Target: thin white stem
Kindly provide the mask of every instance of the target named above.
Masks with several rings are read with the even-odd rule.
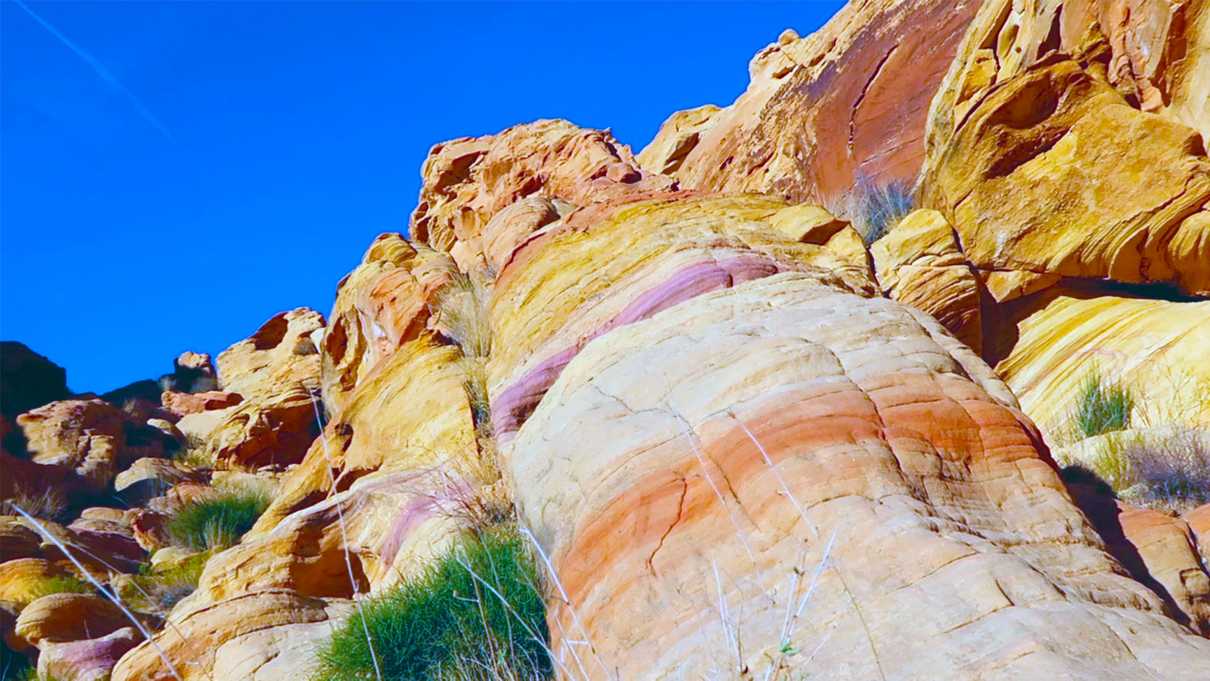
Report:
[[[755,564],[755,557],[744,533],[735,517],[731,508],[727,503],[721,491],[715,483],[709,472],[704,455],[699,447],[696,434],[687,420],[678,413],[673,412],[686,428],[686,434],[705,477],[712,490],[726,511],[729,519],[735,530],[737,536],[744,548],[750,561]]]
[[[556,660],[553,652],[532,627],[521,617],[502,594],[494,587],[477,574],[469,562],[462,556],[456,556],[457,562],[479,583],[497,598],[508,611],[522,626],[532,639],[539,643],[552,661],[559,665],[560,669],[566,673],[571,672],[567,668]]]
[[[788,485],[763,446],[743,421],[738,418],[734,413],[728,412],[729,416],[738,423],[741,428],[757,448],[764,460],[779,483],[784,493],[812,533],[814,537],[818,540],[818,531],[807,516],[805,510],[790,489]]]
[[[377,681],[382,681],[382,673],[369,630],[367,622],[359,595],[359,589],[353,572],[349,547],[349,542],[343,510],[343,503],[339,500],[335,500],[339,527],[341,533],[346,567],[353,595],[353,600],[361,622]],[[326,437],[326,431],[314,393],[310,395],[319,431],[331,488],[330,495],[336,495],[336,483]]]
[[[594,660],[601,668],[607,679],[610,675],[607,668],[600,659],[593,644],[587,630],[582,623],[568,595],[563,586],[551,561],[532,532],[527,527],[519,527],[520,532],[526,536],[535,547],[554,583],[564,604],[572,616],[573,622],[583,637],[588,643],[593,654]],[[578,659],[578,653],[571,647],[571,654]]]
[[[744,667],[738,641],[737,636],[733,636],[730,627],[729,616],[724,592],[716,561],[712,560],[711,563],[718,593],[718,606],[722,625],[729,647],[735,651],[737,662],[736,670],[739,671]]]

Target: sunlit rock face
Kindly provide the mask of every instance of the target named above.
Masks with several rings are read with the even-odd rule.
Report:
[[[337,288],[329,323],[305,308],[279,315],[217,358],[220,392],[165,399],[180,406],[182,437],[206,440],[223,472],[179,481],[128,519],[136,548],[161,541],[155,524],[186,499],[207,496],[220,475],[273,475],[273,503],[239,543],[208,558],[196,592],[176,604],[154,637],[124,654],[112,672],[117,681],[173,678],[160,649],[183,679],[301,679],[312,670],[316,651],[366,594],[379,594],[425,569],[487,507],[511,511],[547,574],[548,621],[560,679],[828,678],[833,679],[1204,679],[1210,660],[1206,506],[1171,516],[1078,484],[1052,457],[1084,375],[1094,366],[1139,388],[1139,405],[1176,414],[1189,391],[1163,385],[1160,374],[1210,381],[1202,368],[1210,271],[1205,148],[1205,3],[884,0],[849,4],[817,34],[801,38],[789,31],[753,59],[751,86],[734,104],[677,112],[638,156],[608,133],[549,119],[433,146],[408,235],[382,234]],[[838,206],[864,185],[914,184],[918,206],[868,246]],[[0,525],[13,540],[2,586],[18,594],[30,580],[58,569],[20,526]],[[172,465],[140,463],[121,483],[177,478]],[[115,647],[95,632],[80,636],[78,659],[100,659]],[[1195,402],[1174,425],[1204,429],[1207,403]],[[71,532],[104,531],[110,518],[95,514]],[[1097,446],[1091,437],[1054,453]]]
[[[785,272],[721,288],[593,338],[573,356],[502,451],[521,515],[550,556],[567,597],[553,600],[552,633],[571,655],[570,640],[592,642],[578,651],[590,676],[643,677],[656,667],[682,678],[716,678],[748,670],[828,668],[836,678],[868,678],[896,659],[894,674],[960,679],[1001,672],[1005,678],[1048,674],[1076,678],[1091,664],[1110,679],[1152,674],[1196,678],[1169,658],[1208,659],[1210,645],[1167,617],[1160,597],[1126,576],[1068,496],[1034,428],[1007,389],[978,357],[923,314],[889,301],[859,297],[808,272]],[[795,617],[814,567],[824,563],[828,560],[801,618]],[[535,264],[557,259],[562,244],[553,239],[532,258]],[[577,319],[552,302],[541,320]],[[782,650],[811,650],[827,639],[810,664]],[[518,297],[542,301],[539,284]],[[1072,646],[1065,635],[1076,632],[1089,645]],[[975,659],[962,654],[974,645],[986,652]],[[635,618],[635,612],[668,614]]]
[[[924,154],[924,132],[929,106],[980,3],[966,0],[880,0],[848,4],[819,31],[801,38],[791,30],[754,56],[749,66],[751,83],[743,94],[727,108],[703,107],[673,114],[639,158],[645,170],[672,174],[684,187],[706,191],[759,192],[801,202],[843,203],[857,184],[913,184]]]
[[[1168,100],[1179,101],[1191,87],[1205,100],[1206,60],[1198,2],[1173,11],[1196,22],[1187,30],[1150,30],[1146,11],[1120,25],[1096,21],[1097,12],[1120,15],[1106,8],[1067,9],[1065,3],[1046,3],[1033,8],[1004,0],[983,3],[932,105],[928,131],[928,155],[921,176],[921,200],[945,214],[960,235],[966,255],[977,268],[992,271],[1024,271],[1087,278],[1107,278],[1126,283],[1171,282],[1187,294],[1210,294],[1210,211],[1210,165],[1203,138],[1183,108],[1152,114],[1162,96],[1141,94],[1156,87],[1145,77],[1123,82],[1127,71],[1145,76],[1149,68],[1129,63],[1139,54],[1129,44],[1164,61],[1188,50],[1195,55],[1174,65]],[[1142,3],[1154,14],[1163,3]]]

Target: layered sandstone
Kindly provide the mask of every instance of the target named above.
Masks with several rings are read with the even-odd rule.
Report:
[[[882,293],[892,299],[921,310],[936,318],[944,327],[977,352],[982,351],[981,283],[965,257],[952,227],[939,212],[930,210],[918,210],[908,215],[894,226],[889,233],[871,246],[870,251]]]
[[[1026,311],[1037,308],[1015,324],[1007,323],[998,338],[1012,341],[1008,355],[996,365],[997,371],[1021,401],[1023,407],[1044,429],[1053,443],[1071,440],[1072,415],[1081,386],[1094,374],[1129,389],[1136,400],[1131,420],[1140,425],[1161,426],[1174,423],[1210,429],[1210,364],[1195,359],[1210,345],[1210,302],[1170,302],[1109,295],[1090,295],[1087,289],[1057,287],[1025,302]]]
[[[980,3],[966,0],[880,0],[848,4],[818,32],[801,38],[791,30],[756,55],[749,64],[750,86],[735,102],[725,108],[703,107],[674,114],[640,156],[644,168],[654,172],[668,172],[685,187],[704,191],[759,192],[795,201],[841,205],[855,186],[867,182],[880,185],[913,182],[924,155],[925,124],[930,103]]]
[[[1163,98],[1141,93],[1155,86],[1144,76],[1127,86],[1121,79],[1123,70],[1145,76],[1148,68],[1122,66],[1137,54],[1120,44],[1140,39],[1157,60],[1179,60],[1173,68],[1210,72],[1202,47],[1186,43],[1190,35],[1149,34],[1134,18],[1104,34],[1092,8],[1067,12],[1061,2],[1023,8],[1007,0],[983,3],[933,104],[928,127],[928,155],[919,179],[923,204],[941,211],[957,229],[969,262],[986,271],[1021,271],[1080,278],[1107,278],[1126,283],[1171,282],[1187,293],[1210,295],[1210,169],[1204,138],[1180,116],[1148,114]],[[1177,88],[1196,88],[1188,96],[1206,99],[1205,89],[1193,84],[1205,78],[1191,75],[1170,84]],[[1174,12],[1202,24],[1202,3],[1193,2]],[[1184,60],[1174,56],[1185,51],[1197,55]],[[1140,3],[1152,7],[1172,3]]]

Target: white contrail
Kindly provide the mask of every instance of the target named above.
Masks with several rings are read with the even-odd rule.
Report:
[[[129,99],[140,115],[144,119],[154,127],[168,139],[174,139],[170,131],[142,102],[139,98],[119,81],[116,76],[105,67],[98,59],[72,41],[51,24],[31,9],[21,0],[13,0],[15,4],[23,10],[32,18],[93,69],[99,78],[122,93]]]

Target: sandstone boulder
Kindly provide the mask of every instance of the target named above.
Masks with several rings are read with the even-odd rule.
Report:
[[[163,634],[158,637],[159,643],[174,664],[183,681],[191,681],[215,678],[210,671],[214,666],[216,653],[227,643],[258,632],[299,624],[324,623],[336,616],[344,615],[348,609],[330,605],[319,599],[301,597],[289,592],[266,591],[237,596],[217,607],[211,607],[183,612],[178,607],[169,618],[167,631],[175,631],[176,635]],[[113,670],[112,681],[172,681],[174,676],[164,664],[155,648],[144,641],[120,659]]]
[[[213,391],[194,393],[189,393],[170,391],[164,391],[161,396],[161,400],[165,409],[180,417],[205,411],[225,408],[237,405],[244,399],[237,393],[218,391]]]
[[[41,539],[37,533],[25,525],[24,521],[18,516],[12,515],[0,516],[0,564],[20,558],[38,557]],[[6,600],[1,596],[0,600]]]
[[[1147,572],[1162,588],[1161,594],[1167,596],[1182,615],[1179,619],[1204,635],[1210,636],[1210,578],[1195,548],[1195,540],[1186,522],[1155,510],[1124,506],[1119,517],[1123,533],[1138,554]]]
[[[1107,278],[1126,283],[1172,282],[1188,293],[1210,294],[1210,210],[1210,160],[1199,131],[1172,119],[1139,111],[1140,102],[1120,93],[1106,71],[1121,58],[1095,22],[1076,27],[1061,2],[1022,5],[1005,0],[984,2],[932,107],[929,123],[928,156],[920,178],[924,205],[940,210],[958,230],[968,260],[980,269],[991,271],[1019,270],[1080,278]],[[1171,59],[1182,50],[1184,34],[1176,42],[1151,44],[1157,59]]]
[[[666,191],[675,188],[674,181],[666,177],[643,172],[629,148],[617,142],[607,131],[587,130],[560,120],[542,120],[508,129],[496,135],[452,140],[433,147],[422,168],[423,183],[419,204],[411,217],[411,238],[452,254],[458,242],[464,244],[456,255],[463,269],[482,261],[484,228],[496,214],[518,200],[532,195],[561,200],[580,208],[596,202],[616,200],[623,196]]]
[[[271,395],[264,395],[236,406],[225,416],[219,426],[210,433],[207,444],[208,456],[220,468],[251,470],[263,467],[281,468],[300,462],[318,432],[317,420],[311,389],[301,383],[295,383]]]
[[[306,308],[298,308],[287,312],[279,313],[263,324],[252,336],[227,348],[217,358],[220,386],[223,391],[239,393],[247,400],[265,394],[273,394],[298,383],[312,389],[318,385],[319,363],[318,351],[310,337],[311,332],[324,327],[324,317],[319,313]]]
[[[70,679],[74,681],[109,681],[112,669],[119,659],[143,638],[133,627],[124,627],[104,636],[88,639],[65,642],[43,641],[39,653],[37,671],[42,678],[55,679]]]
[[[174,485],[187,481],[200,482],[206,481],[209,477],[204,471],[185,469],[168,459],[143,458],[136,461],[130,467],[116,476],[114,482],[114,490],[130,503],[137,505],[163,494]]]
[[[58,581],[69,579],[72,573],[62,565],[37,557],[28,557],[9,560],[0,564],[0,601],[11,603],[19,610],[35,600],[54,590]]]
[[[806,274],[785,273],[711,293],[598,338],[571,361],[504,452],[522,518],[550,557],[566,597],[551,600],[553,646],[568,653],[566,637],[592,641],[578,652],[592,669],[617,669],[622,678],[641,678],[660,668],[700,679],[771,670],[828,669],[831,678],[875,678],[892,673],[905,678],[1081,678],[1091,668],[1102,678],[1197,678],[1210,656],[1210,644],[1166,617],[1161,598],[1124,575],[1068,495],[1031,425],[993,373],[930,318],[888,301],[863,299],[825,286]],[[803,604],[810,573],[818,566],[818,586]],[[809,663],[785,650],[818,650]],[[668,619],[634,617],[635,612],[676,613]],[[591,456],[566,444],[591,441]]]
[[[1205,504],[1186,513],[1183,517],[1188,524],[1194,536],[1196,544],[1201,555],[1203,567],[1210,569],[1210,504]]]
[[[121,410],[99,399],[85,400],[68,400],[53,402],[21,415],[17,420],[26,437],[28,450],[34,463],[57,466],[72,470],[96,492],[105,490],[123,462],[120,458],[126,444],[125,417]]]
[[[218,467],[249,470],[267,466],[280,468],[299,462],[318,431],[313,396],[319,389],[320,356],[311,335],[325,327],[322,315],[305,307],[273,316],[249,338],[233,345],[218,356],[217,362],[222,390],[242,397],[229,406],[217,404],[203,405],[213,408],[187,415],[178,424],[192,447]]]
[[[445,253],[406,241],[400,234],[383,234],[378,237],[367,251],[360,265],[339,283],[330,326],[323,340],[323,392],[326,409],[335,417],[343,410],[359,380],[402,345],[419,337],[427,327],[438,294],[454,279],[457,269],[452,259]]]
[[[111,602],[100,596],[90,594],[58,593],[41,597],[31,603],[22,610],[15,627],[15,635],[27,643],[40,648],[44,642],[67,642],[84,640],[108,635],[130,624],[122,612]]]
[[[921,310],[934,317],[953,334],[977,352],[982,351],[981,292],[980,282],[962,252],[952,227],[938,211],[918,209],[896,224],[889,233],[872,245],[870,251],[882,293],[892,299]]]
[[[218,385],[217,376],[210,354],[187,351],[180,354],[174,361],[174,369],[173,373],[163,378],[161,383],[166,384],[170,391],[184,393],[202,393],[215,391]]]
[[[1131,423],[1140,426],[1184,425],[1210,429],[1210,364],[1197,360],[1210,345],[1210,302],[1171,302],[1121,296],[1101,295],[1071,284],[1052,288],[1032,298],[1020,300],[1018,310],[1004,309],[1001,330],[992,337],[1009,349],[995,367],[1020,400],[1023,408],[1042,428],[1051,443],[1069,442],[1073,437],[1073,415],[1081,388],[1094,372],[1110,384],[1125,387],[1135,399]],[[993,357],[1003,351],[990,350]]]

